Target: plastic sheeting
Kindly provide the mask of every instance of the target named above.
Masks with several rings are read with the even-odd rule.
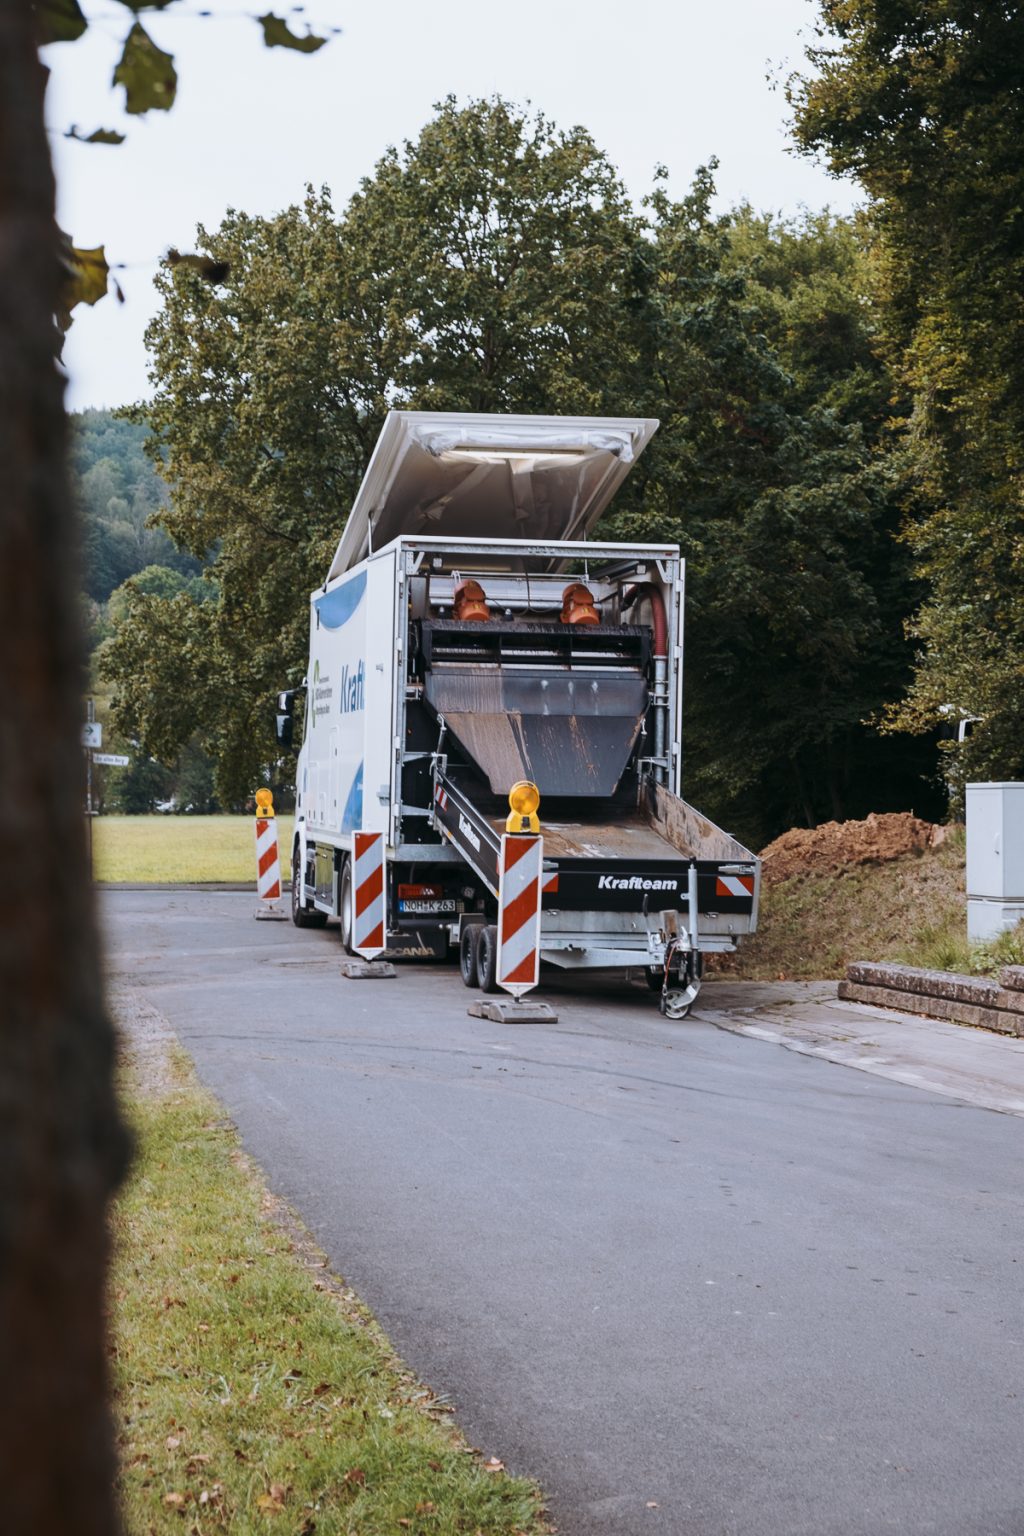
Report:
[[[332,579],[400,535],[552,541],[580,539],[594,526],[659,424],[652,419],[469,415],[450,413],[390,412],[342,535],[328,578]]]

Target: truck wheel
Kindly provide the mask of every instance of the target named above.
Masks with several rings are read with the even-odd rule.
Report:
[[[478,924],[463,926],[459,943],[459,959],[460,975],[465,986],[469,988],[477,988],[480,984],[478,966],[477,943]]]
[[[352,943],[354,920],[354,904],[351,860],[347,856],[343,862],[339,880],[339,907],[341,944],[348,955],[355,955]]]
[[[294,926],[301,928],[322,928],[327,922],[327,915],[306,904],[302,895],[303,878],[299,862],[300,850],[297,843],[292,856],[291,915]]]
[[[493,925],[478,925],[476,943],[476,961],[479,986],[484,993],[494,993],[498,991],[496,976],[497,970],[497,927]]]

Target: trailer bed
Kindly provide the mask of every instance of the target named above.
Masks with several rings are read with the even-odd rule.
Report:
[[[543,823],[544,855],[551,858],[579,858],[659,860],[678,858],[678,852],[668,840],[655,831],[639,809],[615,810],[615,821],[600,819],[559,822],[545,818]],[[499,836],[505,829],[505,816],[488,816],[488,823]]]

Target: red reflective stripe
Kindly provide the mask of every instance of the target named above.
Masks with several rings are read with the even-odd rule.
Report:
[[[536,848],[536,837],[529,837],[521,839],[509,839],[505,846],[506,850],[504,868],[506,872],[510,871],[518,862],[524,856]]]
[[[556,873],[547,877],[543,887],[543,893],[557,893],[559,888],[559,875]]]
[[[500,979],[507,983],[531,983],[534,979],[536,960],[536,951],[531,951],[512,972],[503,974]]]
[[[259,876],[263,876],[267,871],[277,861],[278,855],[278,851],[276,843],[262,853],[258,861]]]
[[[256,832],[257,838],[261,837],[270,824],[269,819],[257,818],[256,823]]]
[[[533,919],[536,915],[538,899],[538,884],[535,878],[520,894],[502,910],[501,933],[503,942],[508,942],[523,925]]]
[[[376,928],[366,937],[360,947],[365,949],[374,948],[384,949],[384,933],[383,924],[378,924]]]
[[[356,893],[356,915],[360,916],[383,892],[383,866],[380,865],[366,877]]]
[[[279,883],[275,882],[271,888],[262,893],[262,898],[268,900],[279,899],[281,894],[281,888]]]

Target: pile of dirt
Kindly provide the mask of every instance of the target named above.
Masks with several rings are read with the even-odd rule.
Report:
[[[854,865],[881,863],[939,846],[949,830],[906,813],[871,814],[866,820],[824,823],[813,829],[793,828],[776,839],[761,852],[765,884],[775,884],[796,875],[818,874]]]

